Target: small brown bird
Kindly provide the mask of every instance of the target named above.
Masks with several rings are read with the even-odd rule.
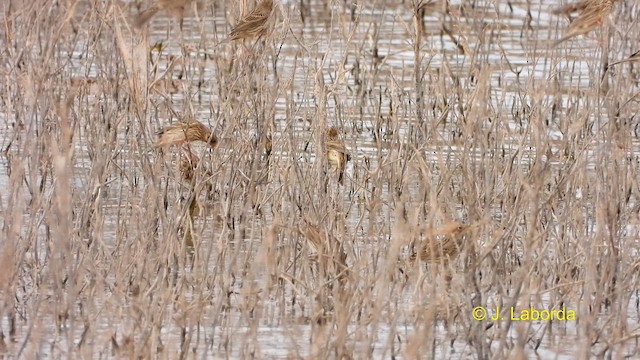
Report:
[[[178,164],[178,169],[183,180],[189,183],[193,186],[196,185],[195,181],[196,179],[195,172],[198,166],[200,160],[197,155],[193,154],[187,146],[185,146],[181,155],[180,156],[180,160]],[[206,180],[214,175],[208,170],[204,170],[204,177],[205,183],[204,188],[206,189],[207,193],[211,193],[213,188],[211,183]]]
[[[258,38],[264,35],[268,29],[268,21],[273,10],[273,0],[262,0],[252,11],[241,19],[233,28],[229,34],[229,40],[233,40]]]
[[[325,149],[328,163],[332,166],[336,168],[339,174],[338,182],[343,185],[343,177],[347,161],[350,161],[350,155],[347,151],[343,142],[339,139],[337,130],[333,127],[332,127],[327,130],[325,145]]]
[[[463,248],[465,239],[471,229],[470,225],[463,225],[456,222],[450,222],[431,234],[427,240],[422,245],[419,252],[413,251],[410,256],[410,260],[415,261],[418,257],[422,261],[430,263],[446,263],[456,257]]]
[[[156,14],[161,10],[165,10],[174,16],[180,19],[181,23],[184,15],[185,7],[193,0],[157,0],[152,6],[147,9],[143,11],[134,19],[133,23],[134,27],[139,28],[143,26]]]
[[[218,142],[216,136],[209,128],[198,121],[192,119],[191,121],[175,123],[163,129],[158,132],[158,139],[155,144],[155,147],[165,147],[173,145],[186,144],[195,141],[201,141],[206,143],[212,148],[216,147]]]
[[[266,157],[268,160],[272,152],[272,139],[271,134],[266,134],[263,138],[263,143]]]
[[[194,174],[195,170],[198,166],[199,160],[198,156],[194,154],[187,148],[186,148],[181,155],[179,164],[178,168],[182,178],[188,182],[192,182],[194,178]]]
[[[559,14],[561,13],[568,14],[576,11],[580,11],[580,13],[576,19],[570,24],[564,36],[559,40],[554,43],[554,47],[567,40],[579,35],[587,34],[588,33],[597,27],[602,25],[612,10],[613,4],[616,0],[584,0],[577,3],[564,6],[553,11],[553,13]]]

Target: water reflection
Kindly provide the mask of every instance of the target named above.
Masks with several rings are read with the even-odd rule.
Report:
[[[315,145],[319,121],[340,128],[352,157],[345,176],[348,180],[368,178],[367,184],[337,189],[347,224],[355,228],[353,249],[356,259],[373,262],[381,248],[386,248],[400,203],[392,182],[380,182],[385,201],[368,208],[376,172],[393,172],[389,164],[399,163],[409,156],[424,162],[431,173],[412,172],[406,178],[406,208],[420,208],[430,201],[421,197],[424,186],[436,186],[463,165],[474,164],[481,168],[489,156],[496,165],[484,179],[471,179],[472,184],[493,181],[496,194],[511,192],[509,180],[500,178],[509,166],[549,173],[550,183],[577,166],[594,173],[610,152],[637,164],[640,144],[636,136],[614,143],[598,135],[610,125],[605,94],[600,92],[602,46],[594,40],[579,38],[567,43],[567,47],[551,49],[553,41],[568,22],[549,13],[555,2],[504,2],[493,4],[450,3],[449,15],[433,7],[425,16],[419,52],[414,46],[414,20],[410,5],[379,1],[355,4],[355,22],[351,17],[351,7],[345,2],[302,1],[284,5],[282,22],[266,46],[253,45],[254,54],[229,45],[214,46],[227,37],[229,22],[223,8],[208,9],[185,19],[183,31],[178,31],[176,20],[161,14],[150,23],[148,37],[153,85],[143,98],[149,101],[148,114],[127,114],[132,97],[121,82],[127,70],[92,58],[89,38],[58,54],[81,102],[74,105],[90,119],[77,119],[72,186],[77,192],[72,205],[76,224],[98,212],[102,221],[96,231],[78,236],[86,244],[101,240],[104,246],[89,269],[120,269],[108,261],[122,261],[126,253],[166,246],[156,240],[184,230],[177,224],[182,204],[159,204],[166,199],[186,197],[171,170],[172,160],[151,149],[157,129],[190,115],[221,133],[220,151],[194,150],[212,175],[231,174],[245,148],[260,143],[261,130],[267,128],[274,140],[271,180],[255,186],[249,172],[236,175],[229,183],[217,184],[208,215],[194,224],[194,232],[203,241],[195,256],[208,257],[193,267],[174,265],[149,273],[174,272],[192,281],[174,296],[202,302],[201,315],[186,326],[199,355],[219,357],[246,357],[249,348],[254,356],[272,358],[313,357],[309,307],[295,316],[281,299],[262,298],[267,320],[247,328],[252,318],[239,308],[244,283],[220,284],[212,273],[231,264],[221,263],[215,252],[236,251],[246,257],[258,252],[277,203],[255,210],[256,217],[242,220],[250,230],[219,214],[234,213],[232,206],[224,203],[225,196],[244,183],[268,199],[291,180],[293,163],[306,171],[304,176],[312,177],[319,161]],[[381,318],[368,325],[347,324],[346,330],[356,343],[354,353],[377,357],[402,356],[408,339],[424,334],[423,325],[405,310],[427,306],[414,299],[419,288],[410,286],[398,291],[397,303],[375,313]],[[95,301],[98,341],[124,331],[115,319],[128,318],[119,311],[135,313],[139,297],[119,294],[110,306],[108,295]],[[439,321],[433,327],[433,357],[474,356],[463,335]],[[544,336],[537,355],[567,358],[579,350],[579,330],[572,324],[562,324],[562,336]],[[185,334],[177,315],[158,330],[168,356],[178,353]],[[8,126],[0,127],[0,145],[12,153],[29,158],[29,146],[13,141],[16,130]],[[152,298],[157,279],[118,279],[90,273],[92,282],[101,281],[110,295],[119,284],[136,281],[151,283],[145,295]],[[247,73],[265,80],[247,95],[239,87]],[[0,156],[0,188],[10,189],[7,155]],[[489,202],[488,211],[497,222],[511,215],[500,206]],[[4,105],[0,123],[10,124],[17,115],[14,108]],[[151,183],[165,191],[163,200],[155,201],[145,191]],[[512,326],[504,336],[514,343],[529,335]],[[168,218],[147,222],[141,214],[155,213],[164,206]],[[226,296],[233,299],[232,309],[222,316],[218,302]],[[630,323],[638,320],[632,304],[638,294],[628,294]],[[533,323],[527,331],[531,334],[545,333],[547,324]],[[469,191],[462,180],[452,182],[451,193]],[[583,197],[581,188],[568,187],[569,201]],[[162,299],[161,311],[176,315],[168,299]],[[28,254],[51,251],[41,241]],[[258,285],[270,281],[266,272],[254,279]],[[637,84],[626,82],[612,85],[636,90]],[[556,300],[545,297],[539,304],[552,307]],[[460,215],[462,206],[457,204],[447,210]],[[567,123],[575,112],[583,123]],[[9,194],[2,192],[0,205],[6,206]],[[22,340],[28,330],[22,327],[15,337]],[[549,216],[559,218],[564,209],[555,209]],[[531,249],[522,248],[513,250],[519,257]],[[638,227],[629,224],[628,233],[637,235]],[[503,344],[495,342],[490,345],[497,354]],[[86,206],[100,197],[100,207]],[[243,69],[229,74],[219,69]],[[45,353],[58,354],[63,350],[48,349]],[[414,71],[420,71],[422,78],[419,85]],[[0,219],[0,228],[6,225],[5,214]],[[78,342],[76,334],[63,339]],[[508,195],[517,201],[522,192]],[[95,160],[108,153],[103,164]],[[422,91],[423,105],[415,100]],[[37,287],[29,281],[26,292]],[[5,317],[0,328],[10,327]],[[121,344],[126,340],[119,334],[116,341]],[[364,229],[383,229],[388,231],[369,232]],[[61,344],[60,348],[73,348],[73,344]],[[129,332],[141,331],[130,325]]]

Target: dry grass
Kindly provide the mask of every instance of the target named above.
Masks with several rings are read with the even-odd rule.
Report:
[[[611,17],[596,33],[604,42],[578,36],[552,49],[565,30],[566,19],[548,13],[557,4],[526,2],[462,2],[298,1],[295,8],[274,6],[275,31],[244,46],[231,42],[216,48],[232,27],[257,2],[197,2],[188,6],[181,31],[178,20],[160,11],[145,31],[132,30],[130,19],[148,6],[116,1],[7,1],[0,5],[2,68],[0,120],[0,352],[15,357],[232,358],[517,358],[569,354],[581,357],[639,357],[639,215],[638,66],[632,61],[606,67],[638,51],[637,3],[615,2]],[[411,245],[427,231],[454,223],[475,224],[455,256],[442,263],[411,262]],[[185,156],[177,145],[162,152],[154,147],[157,131],[185,119],[197,119],[216,134],[217,148],[193,143]],[[575,310],[578,321],[474,321],[470,311],[477,306]],[[350,159],[340,186],[323,144],[330,127],[335,127]]]

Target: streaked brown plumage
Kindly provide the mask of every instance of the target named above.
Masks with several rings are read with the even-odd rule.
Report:
[[[200,159],[194,154],[186,147],[180,157],[178,165],[178,169],[183,180],[187,181],[192,186],[196,186],[196,170],[198,166]],[[204,170],[204,178],[205,182],[204,187],[207,192],[210,194],[213,188],[211,182],[207,180],[213,176],[209,170]]]
[[[563,13],[568,14],[575,11],[580,11],[580,13],[576,19],[571,23],[563,37],[554,43],[554,47],[567,40],[576,36],[586,34],[597,27],[602,25],[612,10],[613,4],[616,0],[585,0],[577,3],[564,6],[553,11],[555,14]]]
[[[158,132],[158,139],[155,144],[156,147],[163,147],[189,143],[195,141],[201,141],[206,143],[212,148],[218,145],[217,136],[206,126],[196,120],[192,120],[187,122],[181,122],[173,124],[165,128]]]
[[[343,142],[339,139],[337,130],[333,127],[332,127],[327,130],[325,145],[325,150],[328,163],[337,169],[339,175],[338,180],[339,184],[343,184],[343,177],[347,161],[350,161],[350,155],[347,151]]]
[[[410,257],[413,262],[418,258],[422,261],[430,263],[445,263],[454,259],[461,251],[464,245],[465,239],[471,229],[470,225],[463,225],[456,222],[450,222],[427,236],[427,239],[420,244],[418,253],[414,250]]]
[[[272,139],[271,134],[266,134],[263,138],[263,143],[266,157],[269,158],[271,154],[272,150]]]
[[[229,35],[229,40],[234,40],[256,38],[265,34],[268,28],[268,21],[273,9],[273,0],[262,0],[250,13],[245,16],[234,26]]]
[[[186,149],[180,157],[180,161],[178,167],[182,178],[188,182],[192,182],[194,178],[194,172],[197,167],[199,162],[199,158],[188,149]]]
[[[134,19],[133,23],[134,27],[139,28],[143,26],[156,14],[161,10],[166,10],[175,16],[181,19],[183,18],[185,7],[193,0],[157,0],[152,6],[147,9],[143,11]]]

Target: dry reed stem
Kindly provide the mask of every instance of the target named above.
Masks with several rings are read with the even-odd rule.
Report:
[[[551,12],[534,4],[481,2],[443,5],[428,13],[421,2],[400,6],[389,2],[300,2],[302,19],[287,19],[287,28],[255,58],[216,51],[211,39],[224,36],[230,2],[205,3],[197,23],[186,18],[182,38],[158,28],[131,36],[127,24],[131,10],[110,2],[40,1],[8,1],[0,5],[0,47],[5,61],[0,73],[0,277],[0,353],[9,357],[183,357],[190,353],[197,357],[388,358],[516,358],[538,353],[575,353],[580,357],[638,356],[636,316],[638,295],[638,198],[637,88],[634,65],[603,69],[603,58],[591,58],[588,51],[564,57],[545,49],[544,37],[558,38],[557,31],[540,25]],[[473,226],[443,280],[437,266],[399,268],[409,255],[407,243],[438,228],[443,219],[463,219]],[[175,153],[165,157],[155,148],[155,131],[182,118],[193,119],[218,128],[216,151],[197,143],[164,148]],[[469,312],[476,306],[549,309],[562,306],[577,311],[578,322],[474,321]],[[618,59],[640,48],[632,3],[616,2],[616,30],[602,56]],[[326,132],[331,126],[341,130],[337,154],[351,154],[347,186],[327,186]],[[189,138],[183,129],[175,137],[178,144]],[[205,182],[212,188],[206,196],[199,191]],[[185,169],[183,182],[173,163]]]
[[[156,2],[146,9],[137,15],[133,20],[133,26],[138,29],[142,27],[153,17],[161,10],[166,10],[171,14],[179,19],[181,24],[182,24],[183,19],[186,6],[190,4],[193,0],[156,0]]]
[[[578,16],[570,25],[562,38],[554,43],[554,47],[576,36],[585,34],[602,25],[611,12],[614,4],[617,0],[585,0],[573,6],[568,5],[555,11],[557,13],[564,13],[576,11],[581,11]]]

